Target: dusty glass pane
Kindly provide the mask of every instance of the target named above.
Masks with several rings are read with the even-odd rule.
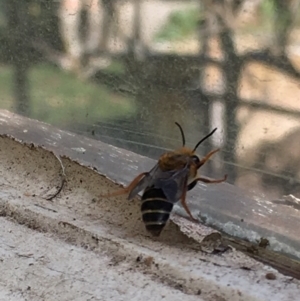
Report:
[[[1,89],[0,108],[36,119],[124,148],[155,159],[166,150],[181,146],[181,136],[174,122],[179,122],[185,131],[187,144],[192,147],[205,135],[214,128],[218,128],[217,132],[198,149],[202,156],[214,148],[222,148],[211,161],[200,169],[203,174],[218,178],[228,173],[228,182],[253,194],[261,201],[267,200],[278,206],[271,211],[278,216],[282,211],[293,220],[298,220],[299,201],[300,161],[299,148],[300,124],[300,1],[259,0],[251,1],[181,1],[61,0],[57,1],[37,0],[0,0],[0,85]],[[264,219],[267,213],[262,211],[253,216]],[[292,227],[288,221],[283,227]],[[266,202],[263,207],[270,213]]]

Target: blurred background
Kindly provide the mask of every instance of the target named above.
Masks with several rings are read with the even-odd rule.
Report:
[[[288,193],[300,198],[300,0],[197,0],[192,1],[152,0],[0,0],[0,108],[51,124],[155,159],[165,150],[181,147],[181,136],[174,122],[179,122],[185,130],[188,145],[192,147],[213,128],[218,127],[218,131],[198,149],[202,156],[216,146],[222,150],[201,170],[204,175],[220,178],[225,173],[229,174],[228,182],[269,199],[277,199]]]

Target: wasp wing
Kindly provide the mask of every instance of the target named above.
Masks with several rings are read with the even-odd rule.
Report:
[[[175,203],[179,200],[182,195],[182,194],[187,183],[189,172],[188,164],[186,164],[186,166],[182,169],[175,171],[162,172],[164,177],[156,178],[153,184],[154,187],[162,190],[164,193],[168,201]]]
[[[143,190],[149,186],[152,186],[155,178],[159,177],[159,176],[162,172],[157,163],[150,171],[151,172],[146,173],[144,177],[139,181],[135,187],[131,190],[127,199],[129,200],[136,196],[139,192]]]
[[[189,170],[189,164],[187,163],[184,167],[178,170],[174,169],[175,170],[163,171],[157,163],[148,174],[147,172],[144,176],[130,192],[127,199],[129,200],[136,196],[139,192],[147,188],[153,186],[156,188],[162,189],[164,193],[168,200],[174,203],[178,201],[182,194],[185,185],[187,185],[187,181]],[[175,159],[178,161],[180,159],[186,161],[186,155],[181,155]]]

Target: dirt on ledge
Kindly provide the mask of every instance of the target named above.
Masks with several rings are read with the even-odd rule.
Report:
[[[120,187],[90,168],[85,167],[65,157],[62,161],[66,176],[66,183],[58,196],[51,200],[46,199],[55,193],[61,184],[61,166],[56,156],[51,152],[31,144],[27,145],[3,135],[0,139],[0,210],[3,224],[12,222],[15,228],[23,225],[36,231],[26,233],[27,237],[35,237],[38,233],[44,233],[44,236],[39,235],[39,240],[32,245],[32,240],[28,238],[28,253],[32,249],[33,258],[38,252],[38,248],[49,244],[49,252],[55,248],[51,245],[60,242],[60,253],[66,248],[66,255],[70,250],[70,246],[87,253],[83,256],[93,256],[95,261],[101,261],[102,270],[94,271],[96,279],[103,279],[104,275],[118,267],[116,272],[121,279],[111,279],[112,284],[122,280],[127,292],[132,276],[141,281],[148,280],[152,287],[163,287],[167,293],[163,300],[180,300],[184,295],[185,300],[245,300],[265,300],[274,289],[266,278],[266,272],[273,273],[277,279],[272,283],[277,286],[287,278],[276,271],[234,250],[220,255],[212,255],[201,251],[200,243],[188,237],[180,231],[178,226],[170,222],[158,239],[147,233],[141,219],[139,198],[127,202],[126,197],[106,199],[98,198],[106,192]],[[35,285],[35,278],[28,282],[29,290],[23,293],[27,296],[42,296],[39,285]],[[76,268],[77,262],[68,257],[69,266],[63,265],[65,276]],[[289,299],[272,299],[276,300],[294,300],[294,293],[298,288],[298,283],[290,282]],[[154,289],[144,293],[149,295],[148,300],[160,300],[159,293]],[[58,295],[50,294],[53,283],[49,282],[49,287],[44,288],[49,294],[46,300],[57,300]],[[52,258],[45,266],[62,259],[61,255],[52,253]],[[97,280],[88,293],[97,297]],[[197,225],[198,237],[203,237],[208,233]],[[117,296],[113,300],[130,300],[129,293],[125,293],[123,297]],[[256,284],[259,279],[261,291],[253,291],[251,286]],[[93,268],[88,261],[81,267],[82,271]],[[68,280],[70,293],[75,292],[70,276]],[[10,281],[16,290],[21,288],[14,281]],[[111,292],[110,288],[106,286],[101,294]],[[87,300],[82,290],[81,297],[75,300]],[[18,272],[25,277],[27,270],[23,269]],[[43,274],[45,284],[50,275]],[[285,295],[274,294],[274,298],[280,298]],[[56,274],[58,283],[61,276]],[[60,300],[67,300],[67,295]],[[54,240],[49,243],[49,237]],[[7,270],[0,278],[6,275]],[[20,231],[25,231],[22,226]],[[11,268],[7,264],[6,269]],[[10,235],[6,232],[5,237]]]

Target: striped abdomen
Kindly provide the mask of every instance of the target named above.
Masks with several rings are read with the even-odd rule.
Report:
[[[161,232],[166,224],[170,216],[174,204],[168,201],[166,197],[161,189],[151,188],[147,188],[142,197],[142,203],[141,208],[142,214],[142,218],[147,230],[154,236],[159,236]]]

